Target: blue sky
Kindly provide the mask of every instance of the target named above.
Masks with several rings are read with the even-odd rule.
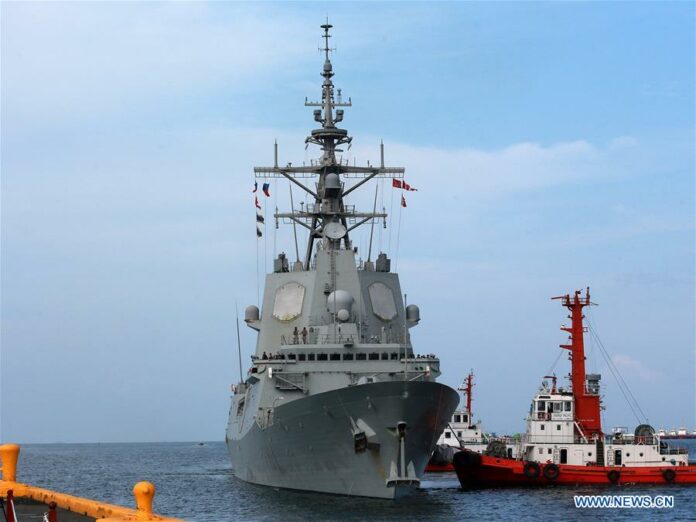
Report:
[[[253,166],[272,163],[272,140],[279,139],[281,161],[303,162],[317,155],[302,142],[313,121],[302,101],[320,96],[320,25],[328,14],[334,26],[336,85],[355,102],[343,122],[355,138],[349,160],[377,162],[379,139],[384,139],[387,163],[407,167],[406,179],[420,191],[409,194],[395,251],[399,208],[389,187],[380,187],[380,204],[394,212],[394,227],[378,233],[376,245],[391,252],[410,302],[419,303],[424,321],[412,332],[416,350],[441,355],[444,382],[456,386],[472,367],[477,374],[475,408],[489,430],[521,431],[529,399],[557,355],[565,312],[548,297],[589,285],[599,306],[590,312],[593,324],[653,425],[696,428],[694,261],[694,3],[632,3],[4,3],[0,5],[2,29],[2,325],[0,438],[22,442],[222,439],[236,363],[234,309],[257,301],[257,255],[293,250],[289,228],[255,241],[249,192]],[[603,373],[607,426],[637,424],[594,346],[589,345],[589,368]],[[287,205],[287,186],[274,182],[266,210]],[[255,337],[245,329],[243,343],[247,361]],[[371,193],[352,200],[369,206]],[[563,358],[555,370],[561,376],[567,371]],[[367,238],[355,240],[365,252]]]

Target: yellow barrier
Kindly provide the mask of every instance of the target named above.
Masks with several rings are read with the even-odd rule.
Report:
[[[60,508],[94,518],[99,522],[150,521],[173,522],[182,522],[181,520],[154,514],[152,505],[156,489],[154,485],[148,482],[139,482],[133,488],[137,509],[132,509],[56,492],[41,488],[16,482],[18,460],[20,448],[17,444],[5,444],[0,446],[0,459],[2,463],[2,480],[0,480],[0,497],[7,497],[7,490],[12,490],[15,498],[26,498],[46,504],[53,502]]]

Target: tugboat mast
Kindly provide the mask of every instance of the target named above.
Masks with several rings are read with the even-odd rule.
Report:
[[[323,151],[321,157],[308,166],[294,167],[289,164],[285,167],[278,166],[276,145],[274,167],[254,167],[256,178],[272,178],[285,177],[306,192],[315,201],[299,211],[277,212],[273,217],[307,228],[309,235],[303,267],[309,271],[315,240],[324,237],[324,247],[330,250],[351,248],[350,233],[359,226],[380,219],[386,223],[387,214],[383,212],[356,212],[354,207],[345,205],[344,198],[368,181],[375,177],[403,178],[404,168],[384,166],[382,145],[380,166],[376,168],[371,166],[364,167],[352,166],[336,159],[336,152],[342,152],[340,145],[351,145],[352,139],[347,130],[336,127],[344,118],[344,107],[352,106],[351,98],[344,102],[339,88],[335,97],[332,79],[334,74],[330,56],[329,42],[331,25],[327,23],[321,26],[323,30],[325,60],[320,74],[323,78],[321,102],[305,100],[305,106],[317,108],[313,111],[314,121],[321,124],[320,128],[312,130],[304,143],[316,145]],[[301,178],[318,176],[316,192],[297,179]],[[340,176],[363,179],[347,189]]]
[[[570,344],[559,345],[561,348],[569,350],[571,354],[571,382],[575,405],[575,421],[583,436],[590,438],[603,437],[600,414],[600,408],[599,381],[598,376],[587,376],[585,369],[584,335],[585,329],[583,325],[583,308],[592,305],[588,287],[583,298],[580,290],[575,291],[573,297],[567,295],[551,298],[562,300],[562,305],[570,310],[571,327],[562,326],[561,330],[568,332],[570,336]]]

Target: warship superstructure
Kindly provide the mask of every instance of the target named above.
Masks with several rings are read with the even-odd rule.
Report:
[[[291,263],[283,253],[274,260],[274,272],[267,275],[261,309],[254,305],[245,308],[245,324],[258,332],[256,351],[247,377],[234,387],[225,439],[236,476],[246,481],[275,487],[380,498],[396,498],[417,488],[429,458],[459,400],[456,390],[435,381],[440,374],[440,360],[433,355],[415,355],[408,331],[420,322],[419,307],[405,303],[397,274],[391,272],[391,261],[385,253],[360,262],[350,236],[357,227],[386,223],[386,212],[359,212],[345,197],[381,178],[403,179],[404,169],[385,167],[382,145],[380,166],[350,166],[335,154],[352,141],[346,130],[337,127],[350,103],[335,93],[329,43],[331,24],[322,24],[324,47],[321,102],[306,102],[320,127],[312,131],[305,144],[320,146],[321,156],[308,166],[278,166],[277,145],[273,167],[255,167],[255,178],[283,178],[308,194],[310,201],[285,213],[276,211],[274,218],[309,231],[304,259]]]

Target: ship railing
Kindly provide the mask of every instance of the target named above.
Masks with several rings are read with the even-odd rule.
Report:
[[[327,333],[329,334],[321,334],[317,336],[317,344],[342,344],[344,345],[349,343],[354,345],[360,342],[360,337],[356,334]]]
[[[660,446],[659,454],[664,455],[679,455],[688,454],[688,449],[679,447],[672,447],[666,444],[662,443]]]
[[[657,438],[654,436],[637,436],[627,435],[629,436],[605,435],[605,443],[615,445],[645,445],[649,446],[657,444]]]

